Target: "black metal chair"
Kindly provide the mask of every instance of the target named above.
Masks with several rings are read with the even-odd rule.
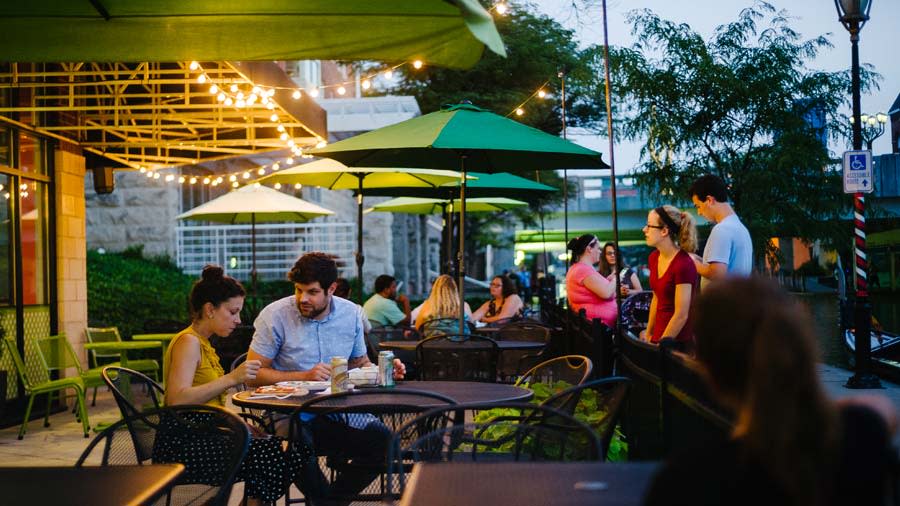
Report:
[[[498,345],[494,340],[487,337],[475,335],[442,335],[428,338],[419,342],[416,348],[416,355],[420,370],[418,376],[423,380],[497,382],[497,367],[500,355]]]
[[[600,460],[601,443],[591,428],[568,414],[550,407],[524,403],[499,403],[491,407],[500,409],[480,412],[479,418],[486,414],[501,413],[478,422],[466,421],[465,411],[484,409],[483,405],[460,404],[431,410],[409,421],[396,431],[390,447],[388,484],[396,485],[385,499],[399,497],[406,483],[406,473],[412,462],[436,462],[465,461],[486,462],[509,461],[587,461]]]
[[[595,432],[601,443],[601,459],[605,460],[608,452],[615,428],[631,388],[631,380],[623,377],[610,377],[581,384],[558,393],[544,401],[543,405],[548,405],[553,407],[575,405],[575,412],[585,412],[588,416],[588,424]]]
[[[103,466],[136,465],[148,463],[182,463],[186,469],[169,493],[157,503],[169,506],[202,504],[216,506],[227,504],[235,476],[247,452],[250,436],[247,427],[239,417],[223,409],[209,406],[184,405],[151,410],[117,422],[98,435],[89,445],[74,466],[97,465]]]
[[[417,329],[422,338],[427,338],[442,335],[459,334],[459,321],[457,317],[450,317],[448,318],[432,318],[423,322]],[[464,333],[469,334],[474,331],[474,324],[468,321],[464,322]]]
[[[551,329],[537,321],[531,320],[517,320],[502,326],[494,334],[493,338],[503,341],[518,341],[535,342],[547,344],[550,339]],[[500,377],[507,381],[515,378],[530,367],[522,368],[524,364],[535,364],[544,360],[546,347],[540,351],[514,350],[504,350],[501,354],[498,369]]]
[[[391,434],[409,420],[434,407],[456,404],[455,399],[433,392],[404,389],[365,389],[324,396],[318,396],[302,404],[290,417],[289,440],[293,450],[299,454],[313,453],[318,461],[306,467],[300,486],[307,501],[314,503],[318,501],[348,502],[353,501],[380,501],[388,489],[385,461]],[[342,441],[346,446],[335,445],[336,440],[316,443],[313,424],[325,422],[348,425],[360,428],[377,421],[384,432],[369,431],[372,439],[355,448],[350,441]],[[348,490],[345,486],[349,480],[357,482],[359,490]],[[290,487],[288,484],[285,505],[302,501],[290,499]],[[380,435],[384,437],[383,441],[376,440]]]
[[[107,366],[101,371],[102,378],[112,392],[123,419],[129,419],[149,409],[157,409],[162,407],[164,403],[164,390],[161,385],[146,375],[131,369],[115,366]]]

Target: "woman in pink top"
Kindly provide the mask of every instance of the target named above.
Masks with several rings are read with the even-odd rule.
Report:
[[[584,309],[587,317],[591,319],[598,318],[606,325],[611,327],[615,326],[617,311],[615,299],[615,283],[610,281],[600,274],[593,266],[599,262],[602,249],[597,238],[591,234],[585,234],[569,241],[568,249],[572,251],[573,262],[566,275],[566,285],[569,307],[575,311]]]

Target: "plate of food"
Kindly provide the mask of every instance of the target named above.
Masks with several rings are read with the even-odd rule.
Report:
[[[276,383],[276,386],[290,387],[295,388],[301,388],[310,391],[321,391],[330,388],[332,382],[328,381],[284,381]]]
[[[295,386],[281,385],[275,384],[277,385],[270,385],[257,387],[251,394],[251,398],[268,398],[285,399],[294,396],[303,396],[309,394],[309,390]]]

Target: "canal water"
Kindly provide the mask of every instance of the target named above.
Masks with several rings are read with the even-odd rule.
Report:
[[[841,339],[838,321],[838,300],[836,294],[828,293],[792,293],[807,306],[814,320],[817,335],[819,336],[823,362],[836,367],[849,368],[848,359],[848,352]],[[887,331],[896,333],[900,331],[900,293],[875,293],[870,296],[873,307],[873,314]]]

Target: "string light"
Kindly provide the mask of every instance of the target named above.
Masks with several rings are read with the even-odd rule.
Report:
[[[521,103],[509,112],[505,117],[509,117],[514,114],[521,117],[525,114],[525,106],[536,97],[542,99],[547,98],[548,94],[545,87],[550,83],[549,79],[542,84]]]
[[[498,15],[504,16],[508,11],[508,5],[504,2],[499,2],[493,6],[492,9],[496,11]]]
[[[413,63],[413,67],[418,70],[422,68],[423,64],[424,63],[420,60],[415,60]]]

